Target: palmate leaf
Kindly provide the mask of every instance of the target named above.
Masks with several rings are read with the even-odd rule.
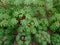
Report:
[[[37,19],[35,18],[31,19],[35,22],[33,22],[36,27],[39,26],[39,23]]]
[[[15,0],[14,3],[14,5],[18,6],[19,5],[23,3],[25,1],[23,0]]]
[[[46,26],[48,27],[49,25],[49,21],[45,18],[41,19],[40,19],[39,23],[41,24],[39,25]]]
[[[32,34],[36,34],[37,32],[36,28],[33,26],[32,27],[31,25],[30,30]]]
[[[54,6],[54,7],[58,10],[56,11],[60,13],[60,8],[59,10],[60,6],[60,0],[55,0],[54,2],[53,0]]]
[[[21,21],[21,24],[25,26],[29,24],[31,21],[32,20],[26,19],[25,19]]]
[[[52,44],[55,45],[60,45],[60,35],[58,34],[52,34],[51,36]]]
[[[9,19],[11,17],[7,14],[2,14],[1,12],[0,16],[0,20],[7,19]],[[5,16],[6,16],[6,17],[5,18]]]
[[[11,29],[9,29],[10,27],[7,29],[5,29],[4,34],[7,35],[12,35],[14,31]]]
[[[55,16],[51,16],[49,20],[50,24],[51,23],[54,21],[56,21],[56,17]]]
[[[10,18],[9,13],[9,11],[4,9],[5,8],[0,7],[0,20],[6,19]],[[5,16],[6,16],[6,17],[5,18]]]
[[[41,15],[45,15],[46,11],[45,11],[44,7],[40,7],[39,10],[41,14]]]
[[[40,30],[44,31],[42,30],[46,31],[48,29],[49,23],[47,19],[42,19],[37,22],[39,22],[38,29],[39,29],[38,32],[40,32]]]
[[[44,2],[46,1],[42,0],[32,0],[34,5],[38,5],[39,6],[44,5]]]
[[[29,6],[25,7],[24,6],[25,13],[32,13],[32,8]]]
[[[8,26],[8,21],[6,20],[2,20],[4,21],[0,22],[0,26],[3,27]]]
[[[60,23],[60,14],[56,14],[55,16],[58,22],[59,21]]]
[[[58,28],[59,30],[60,25],[58,21],[56,22],[52,25],[51,24],[50,28],[54,33]]]
[[[3,18],[3,14],[1,12],[0,14],[0,20],[4,19]]]
[[[17,6],[23,3],[24,0],[3,0],[5,1],[1,0],[1,2],[3,2],[9,5],[13,5]]]
[[[39,43],[43,43],[41,44],[46,43],[46,45],[48,41],[50,44],[50,36],[47,32],[41,31],[40,32],[40,33],[35,35],[35,41]]]
[[[43,40],[42,45],[46,45],[46,42],[44,41]]]
[[[26,14],[26,18],[28,19],[32,19],[32,18],[31,14],[27,13],[29,14]]]
[[[31,7],[29,6],[24,8],[25,12],[25,14],[26,18],[31,20],[31,19],[34,15]]]
[[[19,42],[20,38],[21,35],[19,33],[16,37],[16,41]]]
[[[4,36],[4,29],[0,29],[0,39],[1,43]]]
[[[21,9],[19,14],[19,18],[21,18],[26,15],[23,14],[25,14],[25,10],[23,9]]]
[[[49,20],[50,23],[54,23],[56,21],[60,22],[60,14],[55,12],[56,13],[52,15]]]
[[[20,33],[24,33],[23,32],[25,29],[25,27],[21,26],[23,27],[19,27],[17,30],[19,31],[16,32]]]
[[[53,8],[53,0],[46,0],[46,9],[49,10]]]
[[[12,18],[10,21],[10,25],[13,26],[17,24],[18,22],[19,21],[15,19],[17,18]]]
[[[4,13],[6,10],[5,11],[4,7],[0,6],[0,13]]]
[[[3,35],[4,34],[4,30],[2,29],[0,29],[0,35]]]
[[[14,1],[15,0],[3,0],[5,1],[2,0],[0,1],[6,4],[13,5]]]
[[[26,35],[30,35],[31,34],[30,29],[28,26],[24,26],[25,30],[24,28],[24,32]]]
[[[21,7],[16,7],[16,10],[14,7],[13,14],[12,12],[13,17],[18,17],[21,12],[22,14],[23,9],[19,8]]]
[[[24,8],[19,7],[13,11],[13,17],[17,17],[21,18],[26,15],[25,12],[26,12]]]
[[[31,40],[31,36],[29,35],[28,34],[25,38],[25,40],[30,42]]]
[[[13,17],[18,17],[19,11],[14,11],[13,13]]]
[[[24,42],[20,41],[16,43],[18,43],[18,45],[23,45],[23,43]]]
[[[29,5],[32,3],[32,0],[24,0],[24,4]]]
[[[5,41],[4,44],[5,45],[12,45],[12,41],[14,37],[11,35],[12,36],[7,35],[5,36],[4,36],[3,40]]]
[[[12,42],[10,41],[5,41],[4,45],[12,45]]]
[[[19,34],[16,36],[16,40],[18,44],[19,45],[26,45],[30,44],[31,38],[31,36],[29,35],[25,35]],[[25,42],[23,44],[23,42],[20,38],[22,37],[20,36],[25,36]]]

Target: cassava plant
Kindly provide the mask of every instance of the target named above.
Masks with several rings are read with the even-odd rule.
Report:
[[[15,41],[17,44],[18,45],[60,45],[60,8],[59,10],[60,6],[60,0],[0,0],[0,45],[12,45]]]

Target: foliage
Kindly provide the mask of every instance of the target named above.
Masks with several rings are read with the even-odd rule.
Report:
[[[47,45],[47,41],[49,43],[51,43],[50,36],[47,32],[41,31],[39,33],[35,35],[35,41],[42,45]]]
[[[51,36],[52,44],[55,45],[60,45],[60,35],[58,34],[52,34]]]
[[[59,38],[60,34],[59,36],[60,32],[60,8],[59,10],[60,6],[60,0],[0,0],[0,45],[12,45],[13,41],[16,40],[17,44],[18,45],[28,45],[32,42],[35,42],[40,45],[48,45],[46,44],[51,45],[53,45],[51,44],[56,45],[60,45],[60,39]],[[58,34],[55,34],[56,33]]]

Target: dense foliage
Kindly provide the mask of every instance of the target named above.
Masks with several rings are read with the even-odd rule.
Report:
[[[60,8],[59,10],[60,6],[60,0],[0,0],[0,45],[12,45],[13,42],[16,41],[17,45],[36,45],[34,44],[39,45],[60,45]]]

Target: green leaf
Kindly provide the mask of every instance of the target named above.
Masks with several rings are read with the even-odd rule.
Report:
[[[32,3],[32,0],[24,0],[24,4],[29,5]]]
[[[0,35],[3,35],[4,34],[4,30],[2,29],[0,29]]]
[[[3,27],[8,26],[8,21],[6,20],[2,20],[4,21],[0,22],[0,26]]]
[[[12,18],[10,21],[10,25],[14,26],[15,25],[18,23],[18,19],[17,21],[16,18]]]
[[[50,27],[51,30],[55,32],[60,26],[59,22],[58,21],[56,22],[52,25]]]
[[[18,5],[22,4],[24,0],[15,0],[14,3],[14,5],[18,6]]]
[[[49,10],[53,8],[53,0],[46,0],[46,9]]]
[[[51,36],[51,40],[53,45],[59,45],[60,43],[60,35],[58,34],[52,34]]]

